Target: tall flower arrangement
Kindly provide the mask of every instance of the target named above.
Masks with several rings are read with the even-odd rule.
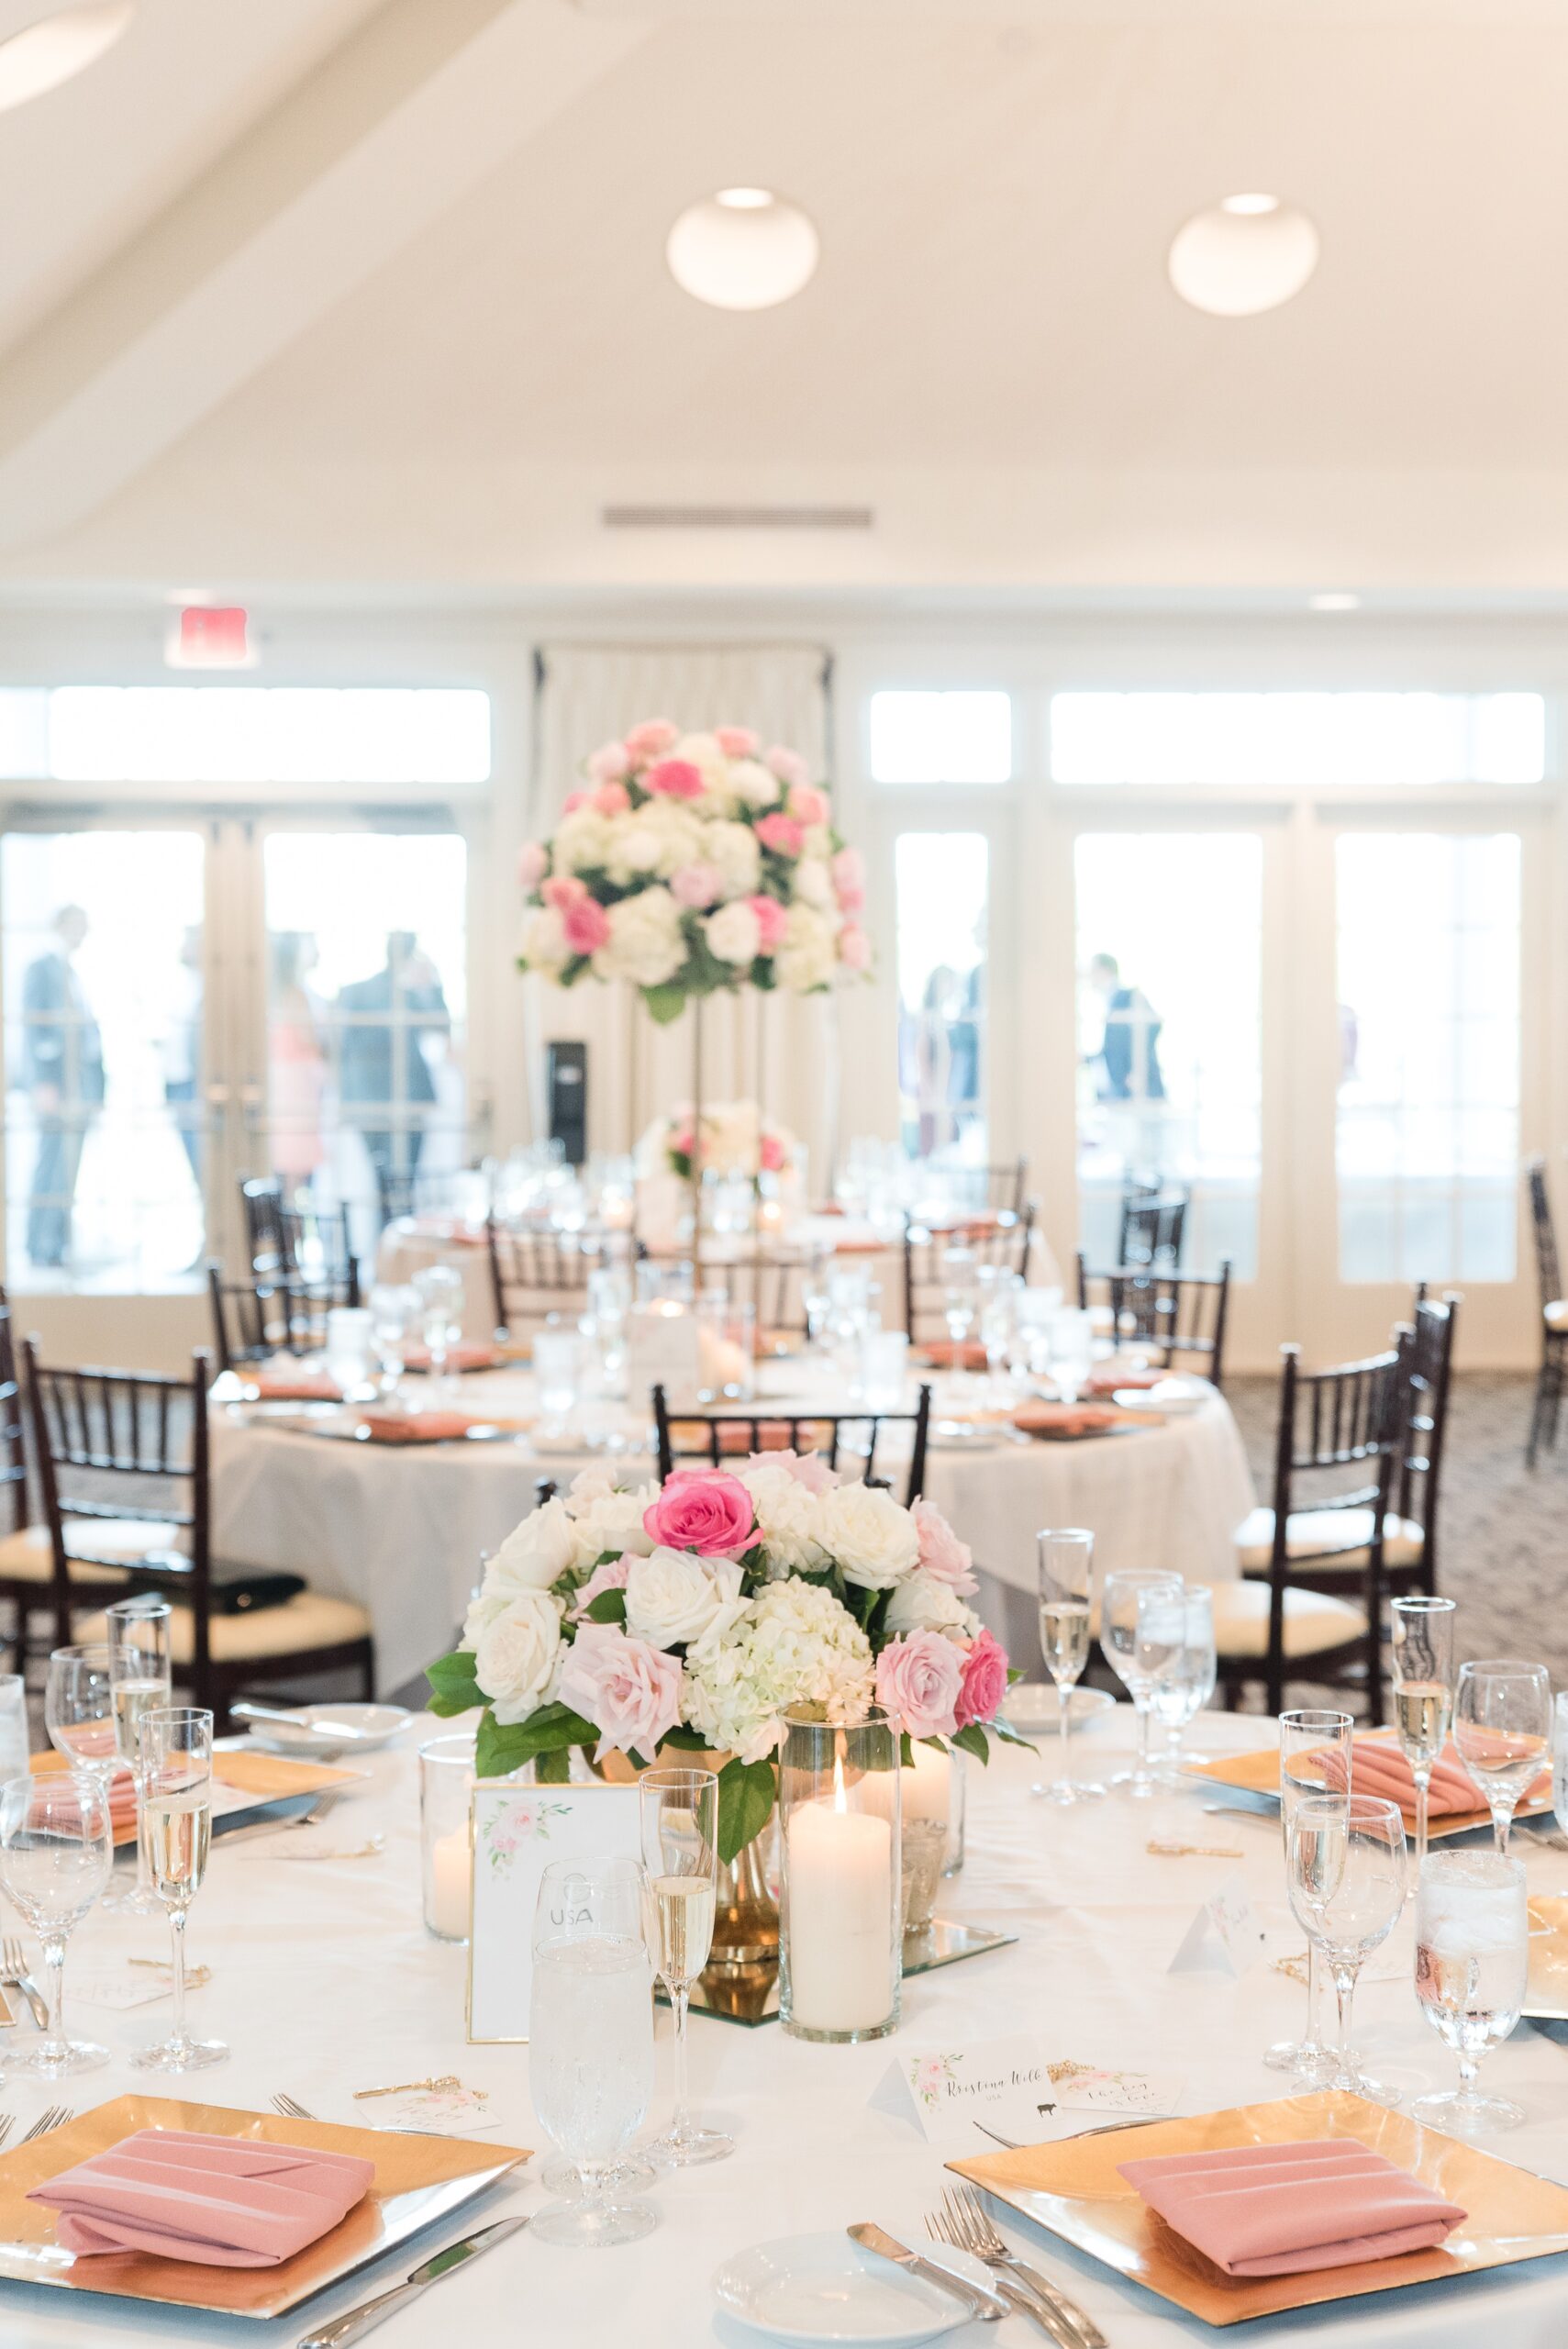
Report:
[[[866,886],[863,859],[834,829],[829,800],[797,751],[777,745],[764,750],[752,729],[731,726],[688,733],[662,718],[644,721],[587,759],[585,786],[569,796],[553,835],[523,848],[518,874],[529,905],[518,964],[566,987],[586,975],[636,985],[657,1021],[673,1020],[689,998],[747,985],[806,995],[869,970],[872,951],[861,920]]]
[[[691,1104],[679,1104],[650,1126],[638,1144],[638,1173],[648,1175],[673,1174],[689,1182],[695,1168],[724,1174],[734,1171],[751,1177],[782,1172],[788,1164],[796,1139],[788,1128],[765,1116],[752,1100],[703,1106],[699,1118]]]
[[[609,1469],[594,1469],[523,1520],[492,1557],[457,1650],[430,1667],[434,1710],[447,1716],[483,1707],[475,1765],[481,1776],[504,1776],[532,1760],[540,1780],[564,1782],[574,1747],[650,1764],[662,1749],[720,1754],[719,1852],[728,1862],[765,1826],[776,1795],[774,1759],[787,1709],[815,1706],[828,1721],[853,1723],[873,1701],[890,1713],[904,1739],[961,1748],[984,1762],[1009,1677],[1006,1654],[965,1601],[975,1586],[971,1552],[928,1501],[905,1509],[884,1490],[842,1480],[818,1457],[780,1451],[753,1455],[735,1471],[678,1471],[663,1483],[625,1488]]]

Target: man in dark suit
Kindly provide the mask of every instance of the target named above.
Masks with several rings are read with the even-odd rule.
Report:
[[[371,977],[341,987],[337,999],[340,1033],[339,1089],[346,1121],[359,1128],[384,1197],[387,1175],[416,1173],[424,1140],[424,1110],[438,1098],[432,1074],[421,1042],[425,1036],[449,1036],[450,1022],[439,974],[429,957],[419,951],[415,932],[399,930],[387,935],[385,966]]]
[[[1105,1071],[1099,1097],[1104,1100],[1164,1101],[1165,1091],[1157,1047],[1162,1023],[1140,989],[1123,985],[1116,957],[1103,952],[1092,958],[1089,981],[1105,1001],[1105,1027],[1098,1058]]]
[[[28,1211],[27,1249],[33,1266],[53,1270],[63,1265],[71,1244],[74,1193],[87,1127],[106,1096],[101,1035],[71,961],[87,932],[87,918],[80,906],[62,906],[53,919],[54,944],[28,967],[23,982],[22,1025],[24,1070],[39,1132]]]

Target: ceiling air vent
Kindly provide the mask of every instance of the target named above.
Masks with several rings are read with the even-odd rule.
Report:
[[[602,523],[606,529],[864,530],[873,528],[874,515],[870,507],[843,506],[613,505],[602,509]]]

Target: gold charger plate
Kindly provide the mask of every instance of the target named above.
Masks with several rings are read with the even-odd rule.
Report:
[[[257,2319],[283,2313],[472,2201],[528,2156],[521,2149],[311,2121],[132,2094],[114,2100],[0,2158],[0,2280],[23,2280],[69,2290]],[[366,2199],[327,2235],[275,2267],[228,2269],[135,2253],[72,2257],[57,2250],[53,2210],[25,2199],[31,2188],[141,2129],[168,2129],[321,2148],[372,2160],[376,2173]],[[46,2253],[35,2264],[22,2247]]]
[[[1155,2294],[1215,2326],[1474,2273],[1568,2251],[1568,2189],[1351,2094],[1328,2092],[987,2154],[947,2165],[1038,2224]],[[1133,2159],[1330,2137],[1353,2137],[1464,2207],[1468,2216],[1440,2247],[1310,2273],[1265,2277],[1230,2277],[1165,2225],[1118,2172]]]
[[[1529,1977],[1523,2015],[1535,2020],[1568,2021],[1568,1898],[1539,1896],[1529,1898]]]
[[[1279,1791],[1279,1757],[1277,1746],[1184,1765],[1182,1775],[1268,1797],[1277,1801]],[[1429,1840],[1434,1842],[1491,1826],[1491,1811],[1485,1808],[1429,1821]],[[1552,1799],[1550,1787],[1543,1795],[1520,1803],[1514,1815],[1517,1820],[1527,1820],[1552,1810]],[[1384,1742],[1393,1742],[1391,1732]]]

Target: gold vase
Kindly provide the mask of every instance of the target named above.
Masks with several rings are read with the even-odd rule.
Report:
[[[772,1819],[762,1833],[743,1847],[732,1864],[717,1863],[715,1920],[708,1969],[722,1973],[778,1959],[780,1924],[777,1902],[768,1886],[766,1869],[767,1845],[774,1829]]]

